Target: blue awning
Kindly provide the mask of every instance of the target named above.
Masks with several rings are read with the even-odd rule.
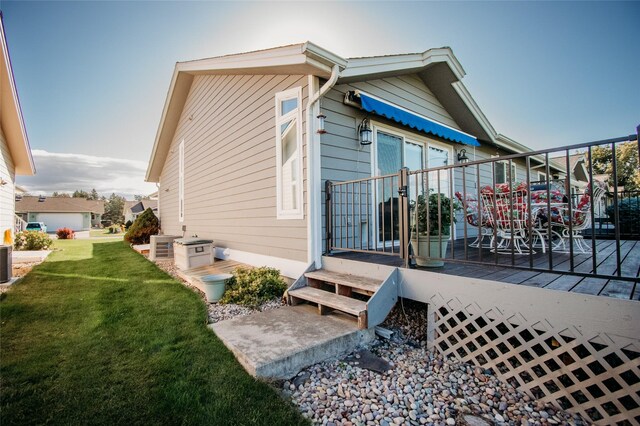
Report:
[[[432,134],[451,141],[473,146],[481,146],[475,137],[451,128],[437,122],[382,101],[371,97],[363,93],[359,93],[362,107],[365,111],[374,113],[380,115],[417,130]]]

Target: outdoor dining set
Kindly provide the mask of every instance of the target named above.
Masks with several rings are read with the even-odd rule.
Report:
[[[535,253],[535,249],[540,249],[544,254],[548,250],[560,252],[591,253],[591,246],[584,241],[583,230],[591,228],[593,212],[592,206],[598,206],[606,192],[604,184],[594,180],[592,184],[587,185],[585,192],[576,196],[567,195],[564,186],[561,182],[549,182],[527,185],[526,183],[500,184],[482,187],[479,192],[480,201],[473,195],[456,192],[456,196],[464,208],[467,224],[478,230],[477,238],[468,246],[476,248],[489,248],[493,252],[523,254]]]

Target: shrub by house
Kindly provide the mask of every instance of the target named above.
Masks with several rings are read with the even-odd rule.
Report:
[[[64,227],[66,228],[60,228],[56,230],[56,234],[59,240],[60,239],[71,239],[75,238],[75,234],[74,231],[69,228]]]
[[[219,303],[235,303],[241,305],[254,307],[268,301],[282,296],[287,288],[285,281],[282,278],[278,269],[266,267],[252,268],[238,267],[233,272],[233,278],[228,282],[226,291]]]
[[[150,241],[150,236],[158,234],[159,228],[158,219],[153,212],[151,208],[148,208],[141,214],[137,218],[129,228],[125,235],[125,240],[132,244],[148,244]]]
[[[23,231],[16,234],[14,244],[14,248],[17,250],[45,250],[49,248],[53,243],[52,239],[45,233],[40,231]]]

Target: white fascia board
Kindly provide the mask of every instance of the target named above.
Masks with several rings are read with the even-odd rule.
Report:
[[[496,144],[507,149],[518,153],[522,153],[531,152],[532,149],[502,134],[497,134],[496,139]]]
[[[307,65],[311,67],[310,71],[315,68],[317,74],[327,76],[331,74],[332,67],[336,64],[345,68],[346,60],[310,42],[258,51],[177,63],[177,69],[182,72],[195,73],[218,72],[225,71],[230,72],[251,69],[267,71],[279,67],[286,70],[286,67],[293,66]]]
[[[504,148],[510,151],[520,154],[529,153],[533,151],[532,149],[502,134],[498,134],[496,138],[496,145]],[[553,161],[549,161],[549,166],[550,170],[561,171],[563,170]],[[531,157],[543,165],[545,164],[545,160],[544,156],[540,155],[536,155]],[[537,166],[533,166],[532,169],[539,167]],[[550,160],[554,160],[551,157]]]
[[[340,81],[354,80],[358,78],[364,78],[371,75],[393,73],[401,74],[405,73],[418,72],[430,65],[435,63],[446,62],[458,80],[462,79],[466,74],[462,66],[453,53],[450,48],[439,48],[437,49],[430,49],[422,53],[362,58],[358,58],[348,59],[347,67],[341,74]]]
[[[154,167],[161,136],[166,119],[169,107],[176,84],[179,72],[176,64],[167,94],[160,121],[156,134],[153,147],[145,177],[145,181],[150,182],[158,182],[160,173],[154,173],[152,176],[152,171]]]
[[[10,88],[9,95],[12,98],[9,103],[12,110],[11,112],[12,118],[15,122],[20,141],[14,141],[10,135],[5,135],[7,139],[7,144],[12,152],[12,157],[17,174],[22,175],[34,175],[36,171],[28,138],[17,91],[4,30],[4,25],[0,16],[0,47],[4,64],[2,72],[6,74],[6,78]],[[24,158],[25,156],[28,164],[22,164],[19,160]],[[18,150],[22,151],[19,154]]]
[[[317,60],[326,65],[331,65],[332,68],[334,65],[338,65],[342,71],[347,65],[347,59],[341,57],[311,42],[307,41],[303,46],[302,50],[307,56]]]
[[[452,87],[463,101],[478,122],[490,137],[492,142],[497,143],[496,139],[498,135],[494,128],[479,107],[467,89],[462,82],[459,81],[452,83]]]

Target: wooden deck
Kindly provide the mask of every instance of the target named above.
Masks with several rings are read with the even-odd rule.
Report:
[[[201,291],[204,292],[201,281],[198,278],[206,275],[227,273],[231,274],[236,267],[247,267],[251,268],[251,266],[231,260],[222,260],[216,259],[214,263],[211,265],[185,270],[178,270],[176,271],[179,276],[191,285],[197,288]]]
[[[519,266],[549,269],[549,253],[544,253],[539,249],[535,249],[536,254],[516,255],[512,257],[510,253],[496,255],[488,249],[467,248],[465,252],[464,240],[456,240],[453,249],[449,248],[446,256],[451,259],[474,261],[482,264],[465,264],[445,261],[445,266],[440,268],[423,268],[428,271],[452,275],[485,279],[508,283],[586,294],[612,297],[624,299],[640,300],[639,278],[634,282],[616,280],[617,267],[616,240],[596,240],[595,257],[588,254],[573,254],[573,271],[590,274],[594,272],[594,260],[597,274],[612,275],[609,279],[576,276],[567,274],[571,267],[571,257],[568,253],[552,252],[551,260],[554,272],[541,272],[510,268],[511,262]],[[620,242],[621,275],[640,277],[640,240]],[[401,257],[381,254],[373,252],[368,253],[352,252],[335,252],[332,256],[359,261],[400,267],[404,266]]]

